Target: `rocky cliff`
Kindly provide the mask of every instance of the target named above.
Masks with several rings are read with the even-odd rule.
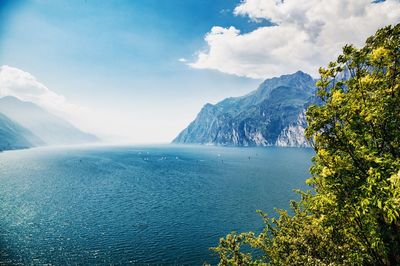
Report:
[[[228,98],[214,105],[210,104],[206,104],[197,116],[195,120],[174,139],[172,143],[225,145],[230,146],[272,146],[303,147],[309,146],[304,135],[304,130],[306,126],[305,109],[314,101],[315,87],[315,80],[307,74],[300,71],[292,74],[265,80],[256,90],[242,97]]]

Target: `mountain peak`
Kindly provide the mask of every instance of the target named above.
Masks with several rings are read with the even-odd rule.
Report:
[[[8,96],[1,97],[0,100],[1,101],[18,102],[22,101],[21,100],[14,96],[6,95]]]
[[[300,70],[297,71],[291,75],[305,75],[309,76],[310,75]]]
[[[39,106],[33,103],[28,101],[24,101],[14,96],[13,96],[8,95],[1,98],[0,99],[0,103],[3,104],[15,106],[20,106],[24,105],[25,106],[29,106],[30,108],[34,108],[41,109]]]
[[[299,71],[289,74],[282,75],[278,77],[270,78],[265,80],[263,83],[267,83],[270,81],[276,82],[277,81],[286,82],[290,81],[294,79],[299,79],[307,81],[313,81],[313,78],[308,74],[300,70]]]

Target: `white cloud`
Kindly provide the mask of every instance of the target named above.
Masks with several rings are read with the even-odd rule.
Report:
[[[45,85],[41,83],[31,74],[20,69],[4,65],[0,67],[0,98],[6,96],[13,96],[23,101],[26,101],[34,103],[54,114],[63,118],[83,129],[89,131],[95,130],[93,124],[94,120],[93,118],[95,114],[88,108],[76,105],[67,101],[64,96],[60,95],[46,87]]]
[[[54,92],[38,81],[34,76],[29,73],[19,69],[5,65],[0,67],[0,97],[9,96],[13,96],[20,99],[20,100],[32,102],[50,111],[62,116],[73,116],[87,110],[85,108],[77,106],[66,101],[65,97]]]
[[[168,128],[175,124],[158,115],[152,116],[153,113],[162,112],[162,106],[158,110],[153,106],[147,106],[145,102],[133,112],[129,109],[119,108],[115,105],[106,105],[96,106],[93,100],[90,104],[90,108],[81,106],[70,102],[63,96],[50,89],[35,78],[32,74],[17,68],[4,65],[0,67],[0,98],[6,96],[13,96],[23,101],[33,102],[51,113],[63,118],[75,125],[84,131],[94,133],[104,141],[122,143],[144,143],[165,142],[171,140],[177,132],[176,128]],[[169,137],[160,136],[160,128],[164,129],[163,133]],[[175,126],[179,129],[182,125],[180,124]]]
[[[187,59],[185,58],[179,58],[178,61],[183,63],[187,62]]]
[[[226,73],[255,78],[266,78],[302,70],[316,76],[319,67],[325,65],[336,58],[345,44],[350,43],[361,46],[367,37],[373,34],[379,28],[391,24],[400,23],[400,0],[386,0],[385,2],[373,3],[366,0],[287,0],[283,1],[271,0],[246,0],[235,8],[234,14],[240,16],[247,16],[254,21],[271,20],[276,26],[262,26],[248,33],[242,33],[234,27],[225,28],[214,26],[205,37],[207,49],[197,52],[196,60],[188,64],[193,68],[217,70]]]

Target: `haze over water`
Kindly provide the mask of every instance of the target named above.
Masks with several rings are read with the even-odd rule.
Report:
[[[201,265],[204,261],[215,263],[219,260],[208,249],[218,244],[219,238],[232,231],[261,230],[263,222],[255,210],[260,209],[272,214],[274,207],[288,208],[289,200],[297,197],[292,189],[305,187],[304,181],[309,175],[310,160],[313,154],[312,149],[270,148],[231,148],[165,145],[161,146],[137,146],[45,148],[0,153],[0,242],[1,246],[0,263],[59,264],[174,264]]]

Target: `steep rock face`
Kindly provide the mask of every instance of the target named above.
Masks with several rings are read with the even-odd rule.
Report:
[[[307,124],[306,121],[305,110],[301,113],[300,113],[296,122],[291,124],[282,130],[280,135],[278,137],[275,144],[276,146],[287,147],[308,147],[309,145],[305,136],[305,129]]]
[[[306,122],[304,113],[309,104],[313,102],[315,90],[315,82],[311,76],[299,71],[293,74],[270,79],[263,82],[256,91],[241,97],[233,98],[228,98],[215,105],[210,104],[206,104],[197,116],[195,120],[174,139],[172,143],[188,143],[221,145],[238,146],[269,146],[273,145],[284,146],[306,147],[308,144],[304,136],[304,130],[306,126]]]

